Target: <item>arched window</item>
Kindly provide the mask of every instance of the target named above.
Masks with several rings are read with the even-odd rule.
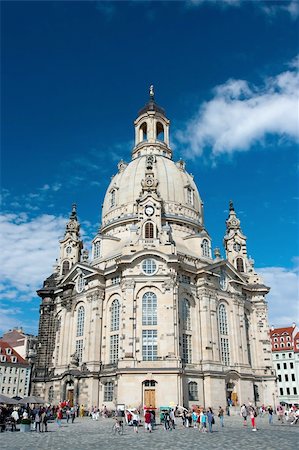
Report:
[[[143,142],[143,141],[147,140],[147,124],[145,121],[140,127],[139,142]]]
[[[142,325],[157,325],[157,297],[155,293],[151,292],[147,292],[143,295],[142,302]]]
[[[183,299],[182,302],[182,326],[183,330],[187,330],[190,331],[191,329],[191,315],[190,304],[188,300],[187,299]]]
[[[62,269],[62,275],[64,275],[69,271],[70,265],[69,261],[65,260],[64,262],[63,260]]]
[[[164,127],[162,123],[158,122],[157,121],[156,128],[156,139],[160,141],[164,142]]]
[[[77,279],[76,288],[78,293],[82,293],[84,289],[85,285],[85,280],[82,274],[80,274]]]
[[[120,304],[118,299],[116,299],[112,302],[111,309],[111,325],[110,329],[111,331],[115,331],[119,330],[120,311]]]
[[[236,261],[236,267],[239,272],[244,272],[244,263],[242,258],[237,258]]]
[[[116,191],[114,188],[110,193],[110,206],[111,208],[115,206],[116,204]]]
[[[198,386],[196,382],[189,382],[188,384],[189,400],[191,401],[198,400]]]
[[[202,244],[202,256],[207,257],[211,256],[210,255],[209,241],[207,239],[203,239]]]
[[[94,243],[94,259],[95,259],[101,256],[101,241],[99,240]]]
[[[78,337],[83,336],[84,332],[84,324],[85,314],[85,310],[83,306],[81,306],[78,308],[77,317],[77,329],[76,336]]]
[[[219,308],[218,309],[218,320],[220,339],[221,360],[224,365],[230,365],[230,355],[228,333],[228,328],[227,317],[226,308],[224,304],[220,304]]]
[[[152,222],[147,222],[145,225],[144,229],[145,235],[145,239],[153,239],[154,237],[154,226]]]
[[[54,396],[54,390],[53,386],[51,386],[49,387],[48,396],[48,402],[51,403],[53,402]]]

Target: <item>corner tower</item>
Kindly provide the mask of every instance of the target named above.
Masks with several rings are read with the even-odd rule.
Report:
[[[73,204],[71,213],[68,221],[66,225],[65,233],[63,238],[60,242],[59,272],[59,275],[63,276],[69,271],[74,264],[80,261],[81,257],[81,252],[83,247],[83,243],[80,239],[80,225],[78,221],[76,204]]]

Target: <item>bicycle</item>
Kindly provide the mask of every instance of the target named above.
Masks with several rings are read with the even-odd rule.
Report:
[[[112,432],[114,435],[118,433],[119,435],[123,435],[124,428],[123,427],[123,421],[120,421],[116,420],[115,424],[113,424],[112,428]]]

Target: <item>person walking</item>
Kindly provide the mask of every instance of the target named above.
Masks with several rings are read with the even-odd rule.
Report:
[[[272,425],[273,423],[273,409],[270,405],[268,408],[269,422],[269,424]]]
[[[41,432],[41,411],[39,410],[37,410],[34,417],[35,425],[35,430],[37,433],[37,431]]]
[[[202,432],[207,432],[207,426],[206,428],[207,420],[207,415],[205,410],[202,410],[200,414],[200,426],[199,430]]]
[[[221,427],[224,427],[224,411],[222,407],[220,406],[219,405],[218,416],[220,420]]]
[[[243,426],[247,426],[247,419],[248,413],[247,408],[245,404],[244,404],[241,406],[240,415],[243,419]]]
[[[252,429],[252,431],[257,431],[256,427],[255,418],[257,417],[257,413],[255,408],[250,402],[249,405],[248,410],[251,421]]]
[[[71,414],[69,406],[66,411],[66,417],[67,423],[68,423],[71,417]]]
[[[76,413],[75,407],[73,405],[70,409],[71,421],[73,423],[75,419]]]
[[[212,427],[215,422],[214,418],[214,414],[211,407],[209,407],[207,412],[207,416],[209,428],[209,432],[212,433]]]
[[[139,412],[137,410],[133,410],[135,411],[132,411],[132,418],[133,428],[135,433],[138,433],[138,428],[140,420]]]
[[[172,428],[175,429],[175,416],[174,409],[172,408],[169,414],[172,425]]]
[[[47,423],[48,419],[46,410],[44,409],[43,408],[41,415],[41,430],[42,432],[46,432],[48,431],[47,428]]]
[[[61,421],[63,416],[62,411],[61,407],[60,409],[59,407],[56,414],[56,421],[59,428],[61,427]]]
[[[144,417],[145,430],[149,430],[147,431],[152,432],[151,418],[151,414],[149,410],[146,410],[146,412],[144,416]]]

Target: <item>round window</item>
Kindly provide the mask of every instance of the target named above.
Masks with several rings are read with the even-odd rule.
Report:
[[[157,265],[155,260],[153,259],[145,259],[142,264],[142,268],[143,272],[147,275],[152,275],[156,272],[157,268]]]

